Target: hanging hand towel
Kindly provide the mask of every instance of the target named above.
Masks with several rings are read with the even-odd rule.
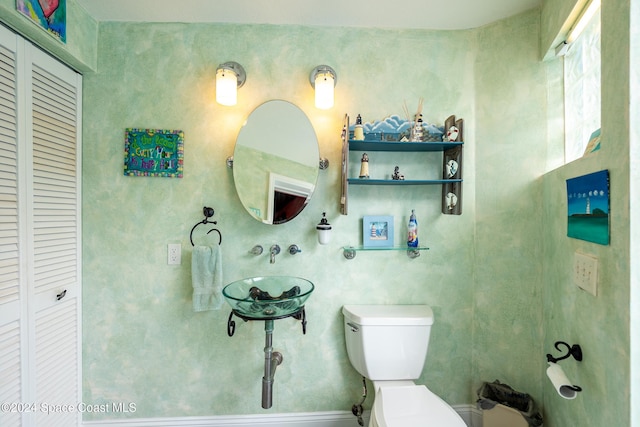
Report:
[[[221,250],[219,244],[215,243],[208,246],[194,246],[192,256],[193,311],[200,311],[215,310],[220,309],[224,302],[222,292],[222,269]]]

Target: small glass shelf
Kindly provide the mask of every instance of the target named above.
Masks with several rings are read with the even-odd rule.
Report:
[[[345,258],[349,259],[353,259],[358,251],[406,251],[408,256],[411,258],[415,258],[420,256],[420,251],[430,250],[428,247],[409,247],[405,246],[399,247],[374,247],[352,246],[343,246],[343,254]]]

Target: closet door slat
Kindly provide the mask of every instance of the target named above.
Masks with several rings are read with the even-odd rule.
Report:
[[[77,164],[76,145],[77,131],[76,114],[76,89],[61,79],[34,64],[32,76],[33,84],[33,179],[34,263],[34,280],[36,293],[47,292],[57,287],[64,287],[66,283],[75,284],[77,280],[75,260],[77,255],[77,249],[75,245],[78,216],[76,178]],[[43,245],[40,242],[63,242],[67,242],[66,247]]]
[[[0,312],[10,310],[7,306],[19,304],[20,291],[19,278],[18,203],[17,130],[17,109],[16,64],[15,53],[0,45],[0,170]]]

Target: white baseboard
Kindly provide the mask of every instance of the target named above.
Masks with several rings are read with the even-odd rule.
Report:
[[[482,416],[482,411],[477,408],[476,405],[452,405],[453,409],[458,413],[465,422],[468,427],[483,427]]]
[[[96,421],[84,421],[82,425],[86,427],[215,427],[250,427],[254,426],[267,427],[351,427],[358,426],[355,416],[351,412],[343,411],[280,414],[248,415],[193,417],[157,418],[120,419]],[[366,414],[368,423],[368,412]]]
[[[257,426],[262,427],[358,427],[357,420],[350,411],[331,411],[327,412],[281,414],[192,417],[153,418],[121,419],[94,421],[86,421],[82,422],[82,427],[253,427]],[[454,405],[453,407],[463,419],[468,427],[482,427],[482,419],[481,412],[472,405]],[[365,411],[363,418],[366,426],[368,425],[369,411]]]

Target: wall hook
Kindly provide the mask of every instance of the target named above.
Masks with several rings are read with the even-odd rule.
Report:
[[[556,363],[561,360],[567,359],[571,356],[578,361],[582,361],[583,356],[580,345],[576,344],[571,346],[565,342],[561,341],[557,341],[554,345],[558,351],[562,351],[559,346],[565,346],[567,350],[567,354],[563,356],[556,358],[549,354],[546,355],[548,362]]]

